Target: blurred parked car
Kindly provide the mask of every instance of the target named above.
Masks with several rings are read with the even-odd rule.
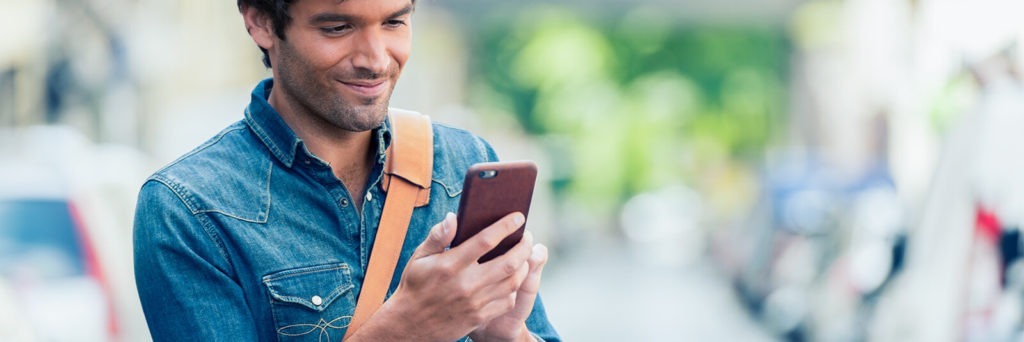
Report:
[[[75,131],[66,128],[45,126],[18,130],[0,130],[0,307],[0,341],[133,341],[149,339],[133,282],[130,247],[132,200],[144,171],[124,149],[97,146]],[[29,331],[5,331],[8,326],[27,326]]]
[[[66,194],[23,183],[19,185],[8,184],[0,189],[0,277],[6,281],[14,294],[13,306],[20,310],[40,340],[71,341],[103,341],[112,339],[119,333],[108,281],[97,258],[96,246],[72,199]]]
[[[10,282],[18,300],[15,304],[22,308],[41,339],[50,340],[108,340],[117,334],[117,322],[114,316],[107,281],[100,266],[95,257],[95,249],[82,222],[76,218],[75,209],[68,200],[61,198],[22,198],[0,200],[0,224],[3,228],[0,238],[0,274]]]

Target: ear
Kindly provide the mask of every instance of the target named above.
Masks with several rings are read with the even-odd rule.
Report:
[[[240,10],[244,20],[245,28],[256,44],[263,49],[269,50],[273,47],[275,39],[275,35],[272,22],[267,14],[258,10],[252,6],[243,6]]]

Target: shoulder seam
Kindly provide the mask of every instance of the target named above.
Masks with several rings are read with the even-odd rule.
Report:
[[[187,190],[176,183],[166,179],[153,177],[150,181],[161,184],[171,190],[186,207],[202,228],[207,237],[217,246],[218,253],[220,254],[231,268],[231,272],[235,273],[234,265],[227,251],[226,245],[222,242],[215,230],[210,226],[209,221],[202,212],[197,211],[192,208],[193,204],[191,204],[190,196],[187,196]]]

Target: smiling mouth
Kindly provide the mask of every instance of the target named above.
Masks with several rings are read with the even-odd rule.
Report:
[[[386,81],[382,80],[380,81],[371,81],[349,82],[341,81],[342,84],[357,94],[366,97],[375,97],[381,95],[386,89]]]

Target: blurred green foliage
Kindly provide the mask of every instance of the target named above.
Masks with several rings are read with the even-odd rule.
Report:
[[[610,19],[589,21],[569,9],[549,6],[521,10],[520,14],[491,17],[472,42],[473,55],[471,100],[475,106],[513,114],[529,133],[543,138],[556,163],[555,194],[570,196],[595,209],[610,209],[635,194],[671,184],[691,184],[718,164],[730,161],[756,161],[772,138],[780,135],[786,96],[785,76],[788,72],[789,45],[783,28],[728,26],[685,26],[664,12],[653,8],[640,8]]]

